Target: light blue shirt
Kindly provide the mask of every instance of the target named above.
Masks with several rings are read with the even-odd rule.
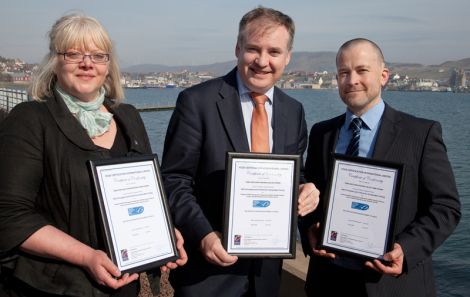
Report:
[[[359,118],[362,118],[363,124],[360,131],[359,150],[359,156],[371,158],[373,154],[378,131],[383,113],[386,106],[381,98],[380,102],[374,106]],[[350,124],[353,119],[357,117],[348,110],[347,109],[345,121],[339,132],[339,136],[335,151],[336,153],[345,154],[346,151],[352,137],[352,130],[349,129]]]
[[[240,77],[237,71],[237,83],[241,104],[244,121],[245,130],[250,149],[251,151],[251,129],[252,115],[254,107],[254,103],[250,95],[251,91],[245,86]],[[272,153],[273,139],[273,123],[272,121],[274,93],[274,87],[271,87],[265,94],[268,98],[267,104],[265,106],[267,112],[269,127],[269,142],[270,150]]]

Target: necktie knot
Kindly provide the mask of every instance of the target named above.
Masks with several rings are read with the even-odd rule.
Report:
[[[257,92],[252,92],[251,91],[250,96],[253,100],[256,105],[264,105],[268,99],[268,98],[265,94],[255,93]]]
[[[352,133],[359,131],[362,127],[363,122],[362,119],[357,117],[358,118],[354,118],[351,122],[349,128],[350,129],[354,132]]]

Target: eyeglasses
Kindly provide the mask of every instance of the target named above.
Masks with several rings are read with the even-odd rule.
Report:
[[[79,52],[67,52],[63,53],[57,53],[58,55],[62,55],[64,56],[64,60],[70,62],[74,63],[78,63],[82,62],[85,58],[85,57],[89,57],[93,63],[99,64],[103,64],[109,61],[109,54],[104,53],[84,54],[83,54]]]

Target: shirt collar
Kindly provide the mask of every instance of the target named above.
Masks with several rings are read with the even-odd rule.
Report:
[[[241,79],[241,78],[238,71],[236,72],[237,82],[238,91],[241,99],[242,98],[245,96],[251,100],[251,96],[250,95],[251,91],[247,88]],[[274,94],[274,86],[270,88],[265,94],[268,98],[268,102],[271,104],[273,104]]]
[[[374,106],[364,114],[360,117],[365,125],[362,126],[362,128],[370,130],[374,130],[377,126],[379,123],[385,108],[385,105],[382,99],[380,99],[380,102]],[[351,113],[348,108],[348,110],[346,111],[346,115],[345,124],[348,128],[351,122],[354,118],[357,118],[357,116]]]

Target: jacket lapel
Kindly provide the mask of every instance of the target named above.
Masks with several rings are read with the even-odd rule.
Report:
[[[284,97],[282,96],[277,88],[274,89],[273,112],[273,147],[272,152],[276,154],[280,154],[285,153],[285,138],[286,128],[288,124],[284,106],[285,102]]]
[[[373,157],[375,159],[386,159],[388,152],[395,141],[400,130],[398,123],[400,122],[399,114],[392,108],[386,104],[380,127],[378,133],[374,150]],[[323,137],[322,148],[323,155],[328,157],[323,159],[323,163],[325,171],[325,176],[329,176],[329,172],[332,164],[331,163],[332,159],[331,156],[335,151],[336,144],[338,140],[340,130],[345,120],[345,114],[344,114],[333,120],[330,130],[325,133]]]
[[[55,96],[47,99],[46,104],[52,116],[56,122],[59,128],[66,137],[72,142],[79,147],[86,150],[97,150],[97,148],[92,141],[88,135],[86,131],[81,125],[78,120],[74,117],[65,104],[59,94],[55,93]]]
[[[129,153],[136,152],[141,154],[145,154],[146,152],[145,148],[144,148],[143,144],[138,141],[139,138],[136,135],[135,124],[131,122],[129,116],[125,114],[125,111],[121,108],[113,106],[114,102],[108,99],[105,99],[104,104],[107,109],[112,113],[115,120],[119,125],[119,128],[122,129],[122,133],[126,139],[129,146]]]
[[[246,131],[243,120],[243,116],[236,80],[236,67],[224,79],[222,85],[219,91],[220,99],[216,103],[222,123],[229,139],[233,147],[236,152],[249,152],[249,146],[246,134]]]
[[[339,133],[342,126],[345,120],[345,114],[344,114],[334,119],[332,124],[331,129],[324,134],[324,138],[322,142],[322,155],[326,157],[323,160],[324,176],[329,176],[329,172],[331,168],[332,164],[332,156],[335,152],[336,145],[339,137]]]
[[[398,113],[392,108],[386,104],[383,116],[381,122],[379,130],[377,136],[373,157],[375,159],[386,159],[387,155],[391,147],[395,141],[400,130],[398,123],[400,122],[400,117]]]
[[[59,128],[66,137],[73,143],[84,150],[96,151],[101,149],[97,146],[96,146],[88,135],[86,131],[75,117],[71,113],[61,98],[59,94],[56,93],[54,97],[47,100],[46,103],[49,110],[52,116],[56,122]],[[114,103],[109,99],[105,99],[104,104],[108,111],[112,113],[115,120],[120,123],[119,128],[121,128],[124,135],[130,147],[129,150],[131,152],[146,153],[141,143],[137,142],[137,138],[134,131],[127,128],[135,126],[129,122],[129,118],[124,114],[122,109],[113,107]]]

